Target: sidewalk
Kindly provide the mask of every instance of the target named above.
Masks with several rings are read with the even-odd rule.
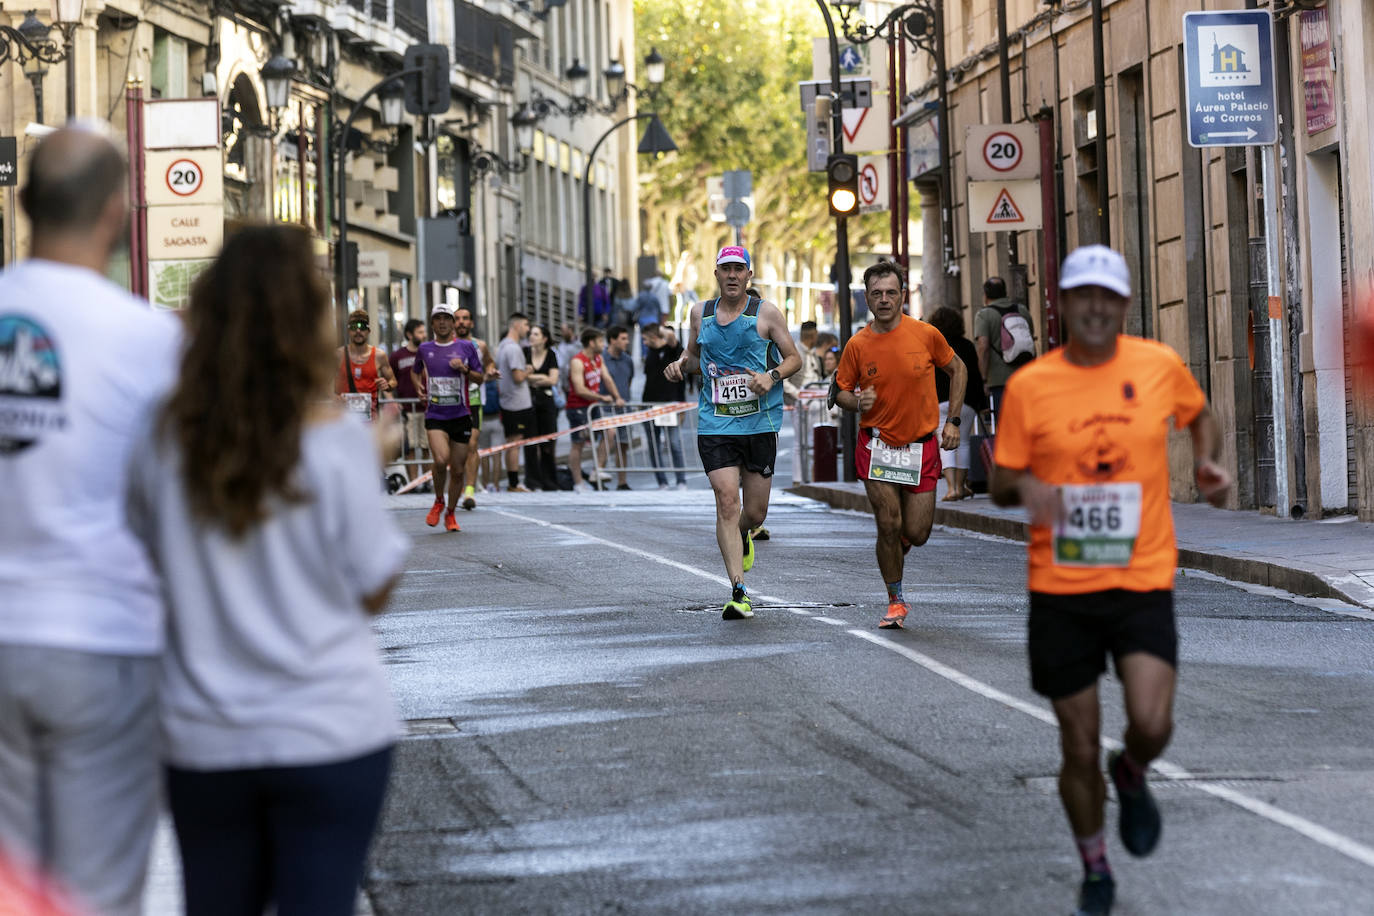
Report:
[[[1237,581],[1280,589],[1294,594],[1340,600],[1374,611],[1374,524],[1358,522],[1348,515],[1320,521],[1288,521],[1253,512],[1217,509],[1205,504],[1172,504],[1181,565]],[[936,502],[935,524],[1024,541],[1028,533],[1023,510],[996,508],[985,495],[952,503]],[[861,482],[796,484],[788,491],[838,508],[869,512],[870,508]]]

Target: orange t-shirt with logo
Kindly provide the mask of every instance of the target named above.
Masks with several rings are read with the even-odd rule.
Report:
[[[1190,424],[1205,406],[1205,396],[1179,356],[1165,344],[1122,335],[1113,359],[1096,367],[1073,366],[1058,349],[1018,370],[1009,380],[996,438],[995,464],[1011,469],[1028,470],[1038,478],[1060,487],[1063,521],[1056,527],[1031,525],[1028,589],[1055,594],[1076,594],[1116,588],[1143,591],[1173,588],[1177,557],[1169,492],[1168,425],[1171,418],[1178,429]]]
[[[949,364],[955,355],[942,333],[928,323],[903,315],[897,327],[886,333],[875,333],[870,325],[853,336],[846,345],[836,372],[836,383],[841,390],[876,388],[877,399],[869,411],[860,416],[860,426],[877,428],[883,441],[892,446],[907,445],[934,431],[939,421],[939,404],[936,393],[934,372]]]

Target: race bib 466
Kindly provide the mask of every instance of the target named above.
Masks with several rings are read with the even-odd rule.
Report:
[[[1141,483],[1127,483],[1084,485],[1066,485],[1061,487],[1061,517],[1055,528],[1053,540],[1054,563],[1064,566],[1122,568],[1129,567],[1140,528],[1142,492]]]

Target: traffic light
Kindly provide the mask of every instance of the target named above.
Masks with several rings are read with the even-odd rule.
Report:
[[[403,78],[404,97],[406,111],[413,115],[443,114],[448,110],[450,103],[449,60],[447,46],[442,44],[417,44],[406,48],[402,65],[405,70],[419,69],[423,72],[409,74]]]
[[[829,209],[832,216],[845,217],[856,215],[858,211],[858,172],[857,155],[840,153],[830,155],[827,160],[828,192]]]

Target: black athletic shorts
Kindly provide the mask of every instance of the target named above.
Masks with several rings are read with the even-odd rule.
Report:
[[[1111,654],[1119,674],[1121,657],[1142,650],[1177,668],[1177,637],[1171,589],[1142,592],[1115,589],[1081,594],[1064,595],[1030,591],[1028,638],[1032,689],[1051,700],[1067,697],[1092,685],[1106,670],[1106,657]]]
[[[472,417],[470,415],[449,419],[426,418],[424,424],[425,430],[438,430],[446,433],[450,440],[466,444],[470,441],[473,430]]]
[[[533,407],[522,410],[502,410],[501,415],[502,428],[508,441],[526,438],[534,435],[536,430],[536,416]]]
[[[766,432],[747,435],[699,435],[696,440],[704,471],[708,472],[726,467],[736,466],[769,478],[773,475],[777,449],[777,433]]]

